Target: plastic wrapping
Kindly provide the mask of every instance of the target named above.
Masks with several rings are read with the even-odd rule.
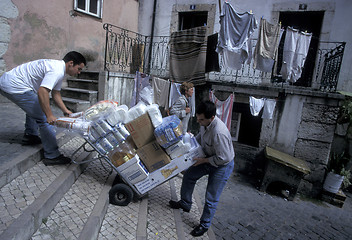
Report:
[[[110,112],[106,117],[106,121],[112,126],[114,126],[118,124],[119,123],[126,123],[127,118],[128,108],[126,105],[123,105],[116,107],[115,110]]]
[[[88,135],[90,127],[91,127],[91,123],[82,119],[83,118],[74,118],[66,117],[62,117],[60,118],[59,118],[55,121],[54,126],[61,128],[65,128],[69,130],[77,132],[83,135]]]
[[[115,102],[111,100],[103,100],[105,101],[100,101],[89,108],[85,111],[83,115],[85,119],[91,121],[95,121],[99,119],[105,119],[107,115],[111,114],[111,112],[115,111],[115,109],[117,106],[117,102]]]
[[[144,102],[140,101],[133,107],[129,109],[128,113],[128,117],[127,122],[134,121],[132,120],[136,119],[146,113],[146,109],[147,107]]]
[[[180,119],[175,115],[172,115],[167,117],[163,118],[162,124],[161,124],[154,130],[154,134],[156,139],[160,146],[164,148],[166,148],[179,141],[182,139],[182,124]]]
[[[154,127],[155,128],[162,124],[163,119],[161,113],[157,104],[153,104],[148,106],[147,107],[147,111]]]

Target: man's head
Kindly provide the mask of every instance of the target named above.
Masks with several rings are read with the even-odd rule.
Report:
[[[66,67],[66,73],[72,76],[79,74],[82,70],[86,64],[86,60],[84,56],[80,53],[75,51],[71,51],[66,54],[63,59],[65,63]]]
[[[195,86],[191,83],[187,82],[183,82],[180,87],[180,90],[181,94],[185,95],[187,97],[191,97],[193,94],[193,86]]]
[[[216,115],[216,107],[214,103],[210,101],[202,101],[197,107],[196,112],[197,122],[202,126],[207,126],[212,122]]]

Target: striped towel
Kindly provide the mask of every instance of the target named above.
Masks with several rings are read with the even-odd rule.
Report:
[[[218,100],[213,92],[213,91],[210,90],[209,94],[209,98],[211,102],[213,102],[216,106],[216,113],[217,117],[221,119],[225,124],[230,132],[231,132],[231,125],[233,106],[234,96],[233,92],[225,101],[222,101]]]
[[[205,84],[205,71],[206,51],[207,47],[206,34],[206,26],[199,27],[175,32],[171,33],[170,42],[170,80],[176,82],[182,82],[187,81],[191,82],[195,85]]]

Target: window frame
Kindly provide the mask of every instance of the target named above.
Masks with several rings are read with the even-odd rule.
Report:
[[[93,13],[89,11],[90,0],[85,0],[85,9],[78,8],[78,0],[74,0],[74,10],[88,15],[96,17],[101,19],[103,14],[103,0],[96,0],[97,2],[97,14]]]

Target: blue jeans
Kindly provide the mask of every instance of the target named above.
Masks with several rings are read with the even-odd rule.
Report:
[[[38,98],[38,95],[33,91],[28,91],[24,93],[20,94],[9,94],[1,90],[0,91],[2,95],[3,95],[20,107],[26,114],[25,133],[32,135],[38,135],[38,127],[41,136],[44,153],[44,158],[57,158],[60,154],[58,148],[55,131],[53,126],[48,123],[45,115],[41,108]]]
[[[190,167],[185,173],[183,177],[181,189],[181,205],[186,208],[190,210],[192,203],[192,196],[196,182],[205,175],[208,175],[208,182],[206,190],[205,199],[205,203],[202,215],[200,219],[200,223],[203,227],[207,229],[210,227],[213,216],[214,217],[215,213],[219,200],[221,194],[229,177],[230,177],[234,167],[234,159],[231,162],[224,166],[217,167],[217,168],[208,164],[203,164],[196,166]]]

